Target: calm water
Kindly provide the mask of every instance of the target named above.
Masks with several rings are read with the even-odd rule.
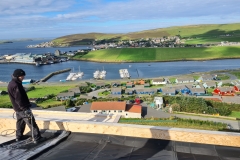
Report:
[[[27,48],[27,45],[33,45],[38,44],[43,42],[52,41],[50,40],[36,40],[32,41],[23,41],[19,42],[9,43],[0,44],[0,55],[10,54],[21,53],[28,53],[37,54],[41,54],[49,52],[53,53],[58,49],[63,52],[68,51],[72,51],[80,49],[87,48],[86,46],[76,47],[66,47],[48,48]]]
[[[17,68],[21,68],[26,71],[27,76],[25,77],[37,80],[42,78],[51,72],[57,71],[63,69],[69,68],[73,68],[77,72],[80,65],[80,70],[84,72],[84,76],[82,79],[93,79],[93,72],[98,69],[102,69],[104,68],[107,72],[106,79],[119,79],[119,69],[128,69],[132,78],[146,78],[163,76],[178,75],[191,73],[191,71],[198,72],[202,72],[214,70],[233,69],[240,68],[240,59],[228,59],[226,60],[198,61],[191,61],[169,62],[145,63],[124,63],[120,64],[108,63],[99,63],[79,61],[71,61],[55,64],[49,65],[45,65],[38,67],[33,65],[19,64],[0,64],[0,80],[5,82],[10,81],[12,72]],[[7,53],[12,53],[12,54],[21,52],[28,53],[39,53],[54,52],[57,48],[24,48],[29,44],[36,44],[41,42],[39,41],[30,41],[28,42],[23,42],[7,44],[0,45],[0,53],[6,54]],[[64,73],[55,76],[48,80],[51,82],[58,81],[62,79],[66,79],[69,73]],[[71,47],[69,48],[58,48],[62,51],[76,50],[82,47]]]

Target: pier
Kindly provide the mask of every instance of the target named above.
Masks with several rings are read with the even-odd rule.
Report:
[[[70,71],[72,69],[63,69],[65,70],[61,70],[54,72],[53,72],[49,74],[40,80],[40,82],[45,82],[53,76],[59,74]]]

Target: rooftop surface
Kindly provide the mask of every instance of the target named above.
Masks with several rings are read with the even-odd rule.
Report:
[[[1,158],[8,159],[23,159],[27,157],[27,159],[44,160],[64,160],[68,159],[75,160],[91,160],[95,159],[102,160],[163,160],[240,160],[240,148],[214,145],[200,144],[156,139],[119,136],[87,133],[75,133],[65,134],[66,138],[61,138],[60,132],[46,132],[42,135],[47,136],[47,140],[37,145],[29,143],[29,144],[20,146],[16,148],[12,148],[6,149],[6,147],[14,143],[11,141],[4,143],[5,147],[1,146],[0,149]],[[54,144],[56,139],[60,141]],[[47,148],[46,145],[50,145]]]

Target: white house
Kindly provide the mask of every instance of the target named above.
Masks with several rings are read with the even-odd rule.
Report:
[[[163,102],[163,98],[161,97],[154,97],[154,101],[157,108],[158,109],[162,108]]]
[[[114,101],[110,102],[93,102],[90,109],[91,113],[102,114],[117,115],[121,115],[122,117],[129,118],[141,118],[142,106],[138,105],[130,104],[126,104],[126,102],[121,102]]]
[[[153,85],[166,84],[167,83],[165,79],[163,78],[161,79],[153,79],[152,82]]]
[[[203,83],[204,88],[209,88],[213,87],[216,88],[216,83],[214,82],[205,82],[207,83]]]
[[[190,77],[185,77],[187,78],[178,78],[176,79],[176,83],[187,83],[194,82],[194,78]]]

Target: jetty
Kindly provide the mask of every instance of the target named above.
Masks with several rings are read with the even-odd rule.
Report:
[[[40,82],[45,82],[53,76],[59,74],[66,72],[68,72],[72,69],[63,69],[65,70],[61,70],[53,72],[52,72],[40,80]]]

